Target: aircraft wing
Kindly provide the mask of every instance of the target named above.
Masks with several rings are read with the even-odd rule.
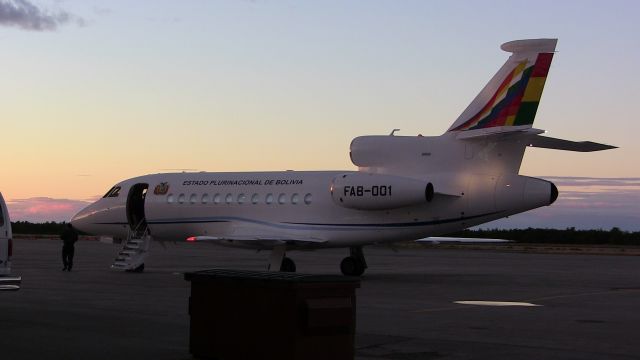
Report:
[[[269,236],[257,235],[242,235],[240,236],[234,235],[228,236],[193,236],[186,239],[189,242],[210,242],[219,243],[222,245],[228,245],[235,244],[253,247],[271,247],[279,245],[298,245],[307,246],[326,242],[326,240],[310,237]]]
[[[485,238],[467,238],[445,237],[429,237],[425,238],[416,240],[416,242],[421,243],[430,243],[434,244],[445,243],[459,243],[464,244],[487,243],[487,244],[494,243],[505,243],[512,242],[512,240],[497,239]]]

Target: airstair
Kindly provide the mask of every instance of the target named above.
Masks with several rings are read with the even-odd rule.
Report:
[[[144,262],[147,255],[151,240],[151,236],[148,228],[142,221],[135,230],[129,231],[127,238],[124,242],[122,248],[118,254],[111,268],[121,270],[137,272],[142,272],[144,269]]]

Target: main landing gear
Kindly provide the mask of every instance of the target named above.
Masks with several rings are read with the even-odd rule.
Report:
[[[294,272],[296,271],[296,267],[295,263],[292,259],[285,256],[286,246],[277,246],[273,248],[270,256],[268,268],[269,271]]]
[[[342,260],[340,267],[342,273],[347,276],[360,276],[363,274],[367,267],[366,261],[364,257],[361,245],[356,247],[350,247],[350,255]]]
[[[285,257],[284,257],[281,264],[280,269],[281,272],[295,272],[296,270],[296,266],[294,262],[291,258]]]
[[[350,255],[342,260],[340,267],[342,273],[347,276],[361,276],[367,268],[367,264],[363,254],[362,246],[356,246],[354,247],[350,247]],[[295,272],[296,268],[295,262],[292,259],[285,256],[286,246],[275,246],[272,250],[269,260],[268,271]]]

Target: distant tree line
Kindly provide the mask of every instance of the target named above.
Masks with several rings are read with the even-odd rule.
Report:
[[[557,229],[525,228],[527,229],[487,229],[465,230],[447,235],[452,237],[475,238],[492,238],[510,240],[521,243],[543,243],[566,244],[598,244],[621,245],[640,245],[640,232],[631,232],[623,231],[616,227],[609,230],[578,230],[571,227],[563,230]]]
[[[609,230],[577,230],[573,227],[562,230],[556,229],[527,228],[525,229],[490,229],[486,230],[480,229],[470,230],[466,230],[446,235],[452,237],[475,238],[492,238],[510,240],[521,243],[544,243],[567,244],[599,244],[622,245],[640,245],[640,232],[631,232],[623,231],[616,227]],[[15,234],[54,235],[58,235],[62,233],[66,225],[65,222],[58,223],[54,222],[37,223],[33,223],[25,221],[12,222],[12,229]]]

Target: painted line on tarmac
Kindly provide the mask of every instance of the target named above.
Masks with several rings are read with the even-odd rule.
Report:
[[[496,301],[474,300],[463,300],[459,301],[454,301],[454,303],[464,305],[484,306],[503,307],[542,307],[543,305],[536,304],[527,302],[522,302],[500,301]]]

